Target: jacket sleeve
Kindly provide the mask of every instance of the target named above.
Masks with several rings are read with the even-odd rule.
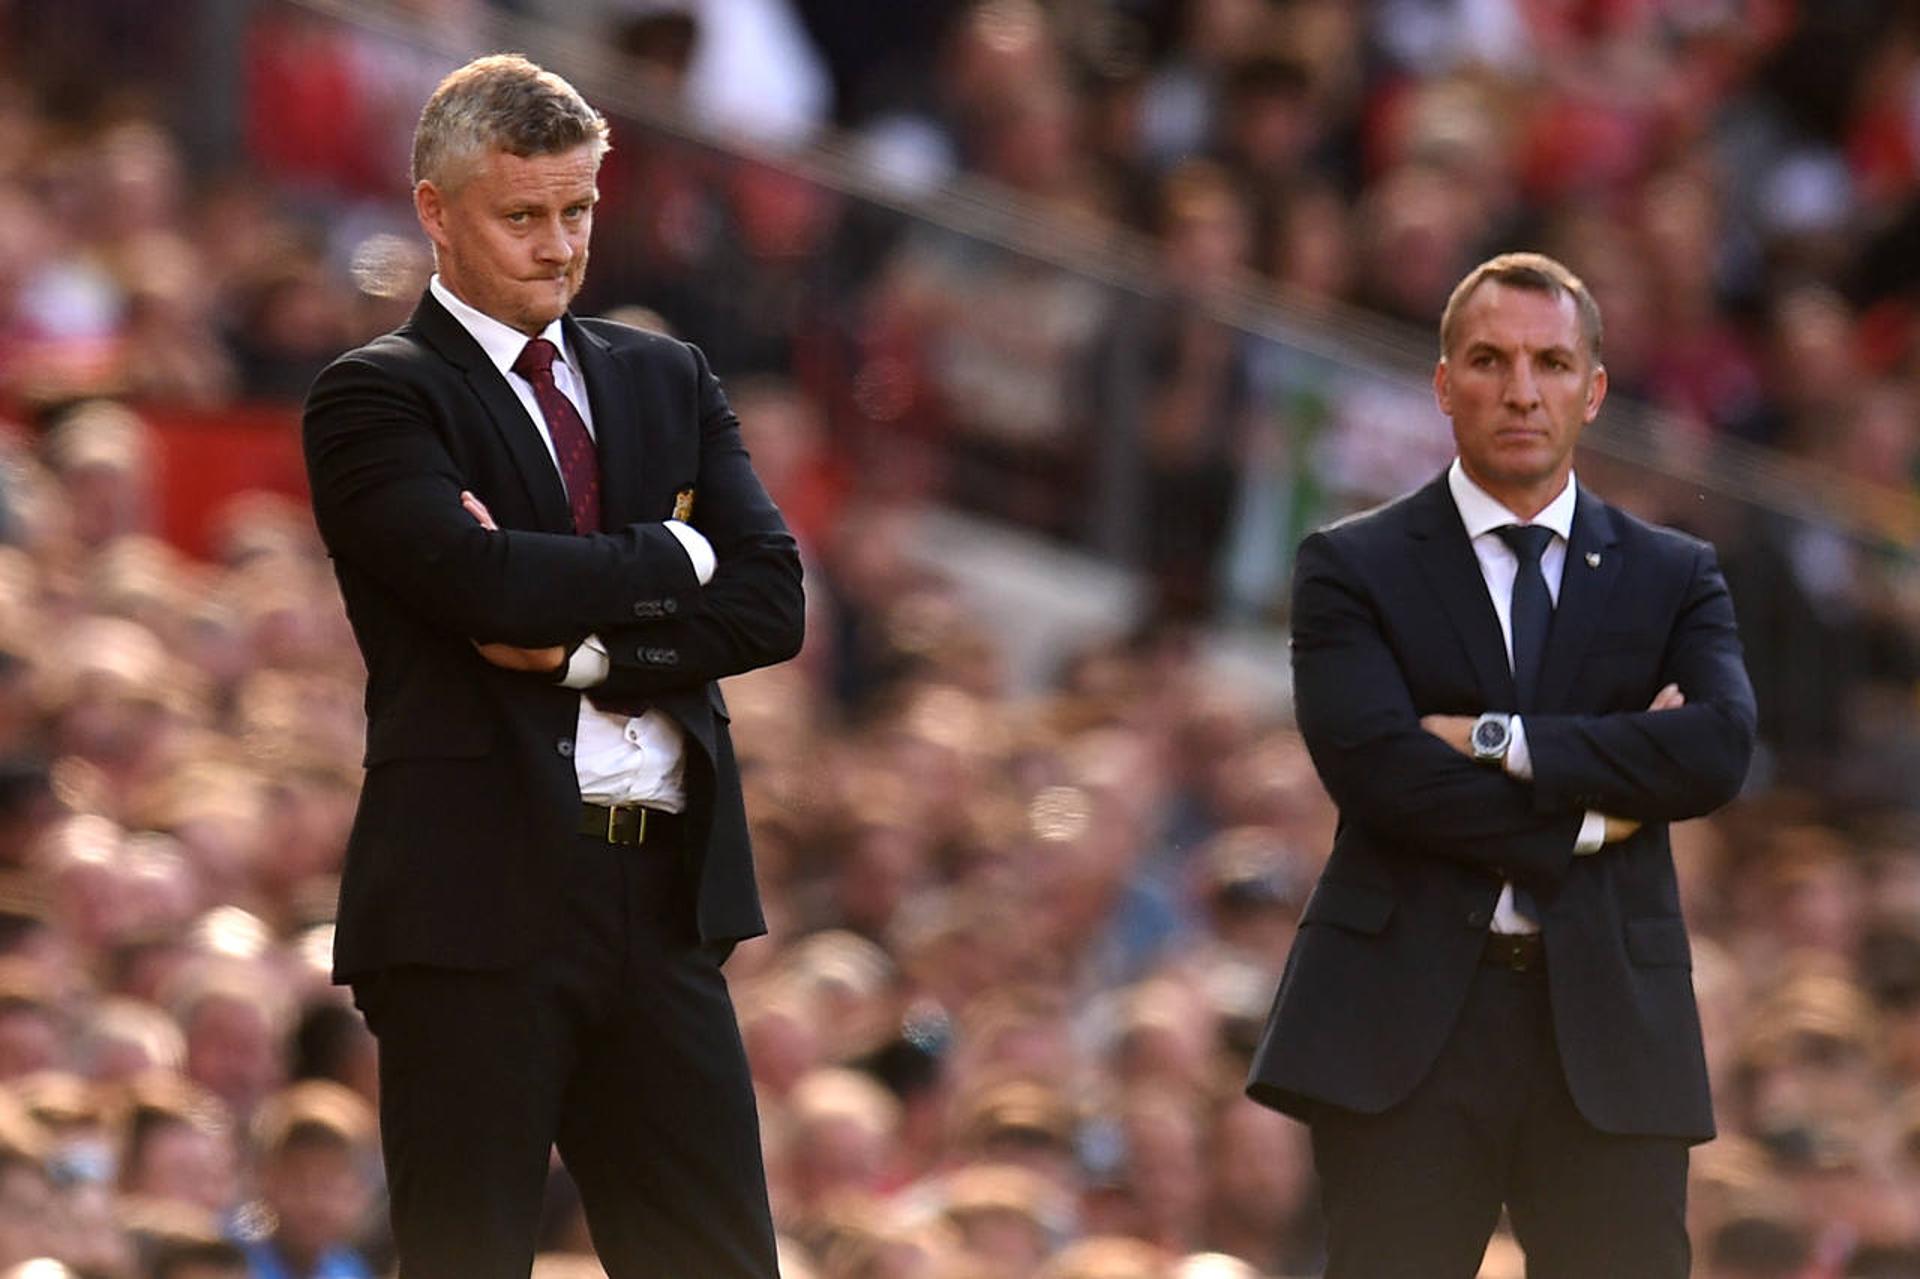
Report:
[[[466,486],[438,431],[423,392],[398,373],[357,352],[337,361],[320,375],[308,397],[303,423],[303,445],[316,520],[329,552],[380,583],[430,625],[468,639],[533,647],[571,643],[587,633],[634,621],[636,602],[688,594],[697,584],[686,553],[663,523],[634,524],[618,531],[580,536],[482,528],[462,509],[458,495]]]
[[[1364,584],[1326,533],[1315,533],[1302,543],[1296,562],[1292,618],[1294,692],[1297,721],[1322,780],[1346,822],[1355,823],[1386,843],[1411,853],[1476,865],[1544,892],[1555,889],[1567,873],[1583,816],[1573,808],[1543,813],[1528,785],[1466,758],[1421,727],[1413,697]]]
[[[1755,698],[1743,661],[1731,600],[1711,548],[1702,543],[1695,551],[1689,583],[1662,656],[1660,682],[1678,684],[1687,702],[1675,710],[1598,715],[1526,715],[1526,729],[1532,762],[1536,808],[1544,812],[1579,806],[1648,822],[1671,822],[1700,816],[1732,800],[1744,782],[1752,754],[1756,722]]]
[[[805,634],[801,563],[796,543],[751,466],[738,424],[720,385],[697,348],[691,348],[697,367],[701,447],[692,524],[713,545],[717,563],[712,579],[668,615],[601,632],[613,668],[601,688],[615,695],[641,696],[681,688],[787,660],[799,651]]]

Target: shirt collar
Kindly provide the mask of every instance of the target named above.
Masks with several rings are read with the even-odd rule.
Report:
[[[437,272],[430,277],[429,289],[433,296],[476,341],[490,360],[502,374],[510,372],[530,339],[525,334],[486,314],[457,297],[442,281]],[[540,336],[554,343],[559,352],[559,360],[571,364],[560,320],[556,318],[543,331]]]
[[[1477,538],[1505,525],[1525,523],[1548,527],[1564,541],[1569,540],[1577,497],[1575,481],[1571,473],[1563,490],[1531,520],[1521,520],[1467,475],[1457,456],[1447,472],[1448,486],[1470,540]]]

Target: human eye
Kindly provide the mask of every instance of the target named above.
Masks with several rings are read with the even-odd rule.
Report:
[[[517,227],[526,225],[531,217],[527,210],[512,210],[505,214],[505,219],[509,224]]]

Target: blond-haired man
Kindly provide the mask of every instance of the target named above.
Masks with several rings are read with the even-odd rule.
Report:
[[[335,962],[380,1041],[381,1123],[403,1279],[522,1279],[530,1271],[549,1151],[555,1144],[579,1186],[601,1260],[611,1276],[773,1277],[776,1266],[750,1081],[720,963],[736,940],[763,931],[720,677],[791,657],[802,640],[800,569],[794,543],[751,467],[720,386],[694,347],[568,311],[585,275],[607,124],[566,81],[516,56],[492,56],[454,71],[428,101],[415,137],[414,202],[438,270],[409,324],[337,360],[314,385],[303,432],[315,508],[368,669],[367,774],[342,883]]]

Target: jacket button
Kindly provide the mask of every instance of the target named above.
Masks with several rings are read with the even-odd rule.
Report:
[[[1482,909],[1476,909],[1469,912],[1466,917],[1466,922],[1471,926],[1476,928],[1485,927],[1489,922],[1489,913]]]
[[[656,605],[651,601],[636,601],[631,608],[636,617],[644,619],[653,615]]]
[[[557,740],[555,747],[558,754],[563,757],[572,757],[574,750],[574,741],[569,738],[562,738]]]
[[[663,602],[661,606],[665,613],[670,615],[677,612],[678,604],[677,599],[669,598]]]

